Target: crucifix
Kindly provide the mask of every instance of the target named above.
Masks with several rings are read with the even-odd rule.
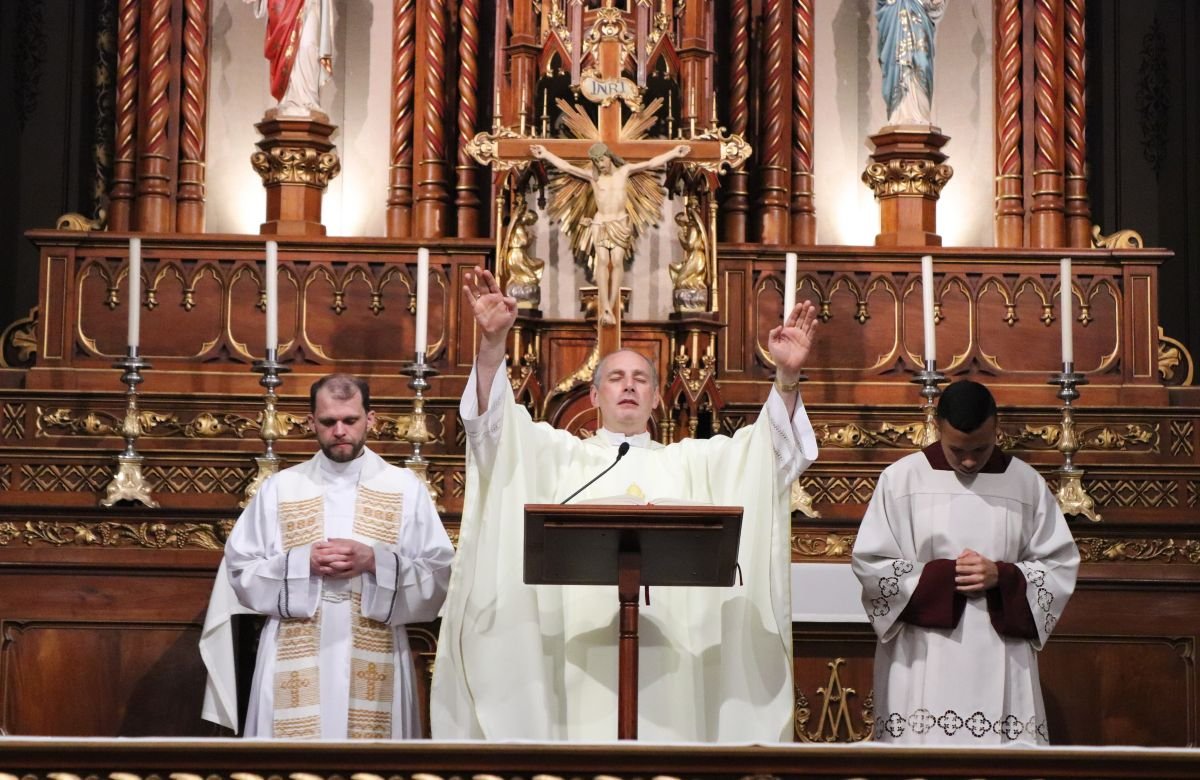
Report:
[[[622,307],[619,281],[623,268],[615,269],[632,251],[632,240],[641,231],[661,222],[662,187],[650,170],[681,158],[684,165],[708,172],[714,180],[724,167],[739,167],[750,155],[750,148],[740,136],[726,136],[716,124],[697,132],[694,116],[688,133],[681,132],[681,139],[644,137],[656,123],[661,100],[643,106],[643,90],[625,74],[627,65],[634,65],[640,53],[628,31],[629,14],[613,6],[613,0],[605,0],[604,6],[584,12],[590,27],[581,44],[580,76],[575,87],[585,98],[599,105],[595,124],[585,110],[560,99],[555,102],[574,138],[549,138],[527,133],[524,122],[517,130],[501,126],[498,116],[490,133],[478,133],[466,149],[481,164],[488,165],[501,176],[524,169],[535,160],[543,160],[565,174],[552,182],[551,217],[559,222],[575,251],[587,254],[600,287],[609,286],[612,290],[597,290],[597,320],[600,355],[619,348]],[[621,101],[633,114],[622,122]],[[502,285],[506,283],[505,268],[496,268]]]

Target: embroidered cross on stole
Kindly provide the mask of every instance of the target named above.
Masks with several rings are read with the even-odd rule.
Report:
[[[351,644],[349,710],[347,716],[347,737],[353,739],[386,739],[392,736],[392,709],[395,675],[393,627],[362,616],[361,577],[352,580],[351,603]],[[278,636],[274,686],[274,737],[279,738],[321,738],[321,718],[319,672],[320,630],[324,599],[312,618],[281,619]],[[357,541],[396,544],[399,539],[403,494],[373,490],[358,484],[352,535]],[[284,549],[290,550],[324,539],[324,498],[320,495],[313,498],[279,502],[279,521]]]

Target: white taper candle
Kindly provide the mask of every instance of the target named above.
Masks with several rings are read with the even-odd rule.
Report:
[[[929,255],[921,257],[922,289],[922,303],[924,334],[924,358],[926,362],[936,361],[936,341],[934,307],[933,257]]]
[[[785,276],[783,296],[784,301],[783,308],[783,320],[786,323],[792,311],[795,307],[797,276],[797,253],[786,253],[785,268]]]
[[[427,345],[428,310],[429,268],[429,250],[423,247],[418,250],[417,275],[416,281],[417,287],[415,338],[415,354],[423,355],[426,351]]]
[[[129,265],[128,269],[129,283],[129,291],[127,330],[127,345],[132,350],[136,350],[139,346],[140,324],[141,289],[140,269],[141,265],[141,238],[132,237],[129,244]]]
[[[1074,362],[1073,353],[1073,291],[1071,262],[1071,258],[1061,258],[1060,263],[1060,303],[1061,325],[1061,344],[1062,360],[1065,365]]]
[[[266,349],[273,350],[278,349],[278,245],[276,241],[266,241],[265,293],[265,321]]]

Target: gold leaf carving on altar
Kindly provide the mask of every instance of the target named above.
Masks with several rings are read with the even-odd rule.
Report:
[[[166,548],[220,550],[233,526],[233,520],[223,520],[210,523],[122,523],[112,522],[28,521],[24,523],[0,522],[0,547],[19,541],[28,546],[87,546],[159,549]]]
[[[1192,384],[1194,376],[1194,363],[1190,352],[1184,344],[1176,339],[1166,336],[1162,327],[1158,326],[1158,371],[1160,376],[1165,383],[1175,386],[1187,386]],[[1175,372],[1183,366],[1182,375],[1177,381]]]
[[[847,662],[841,657],[827,663],[830,673],[827,684],[817,689],[816,696],[821,700],[821,707],[815,728],[809,730],[808,725],[811,715],[807,698],[801,690],[796,689],[795,734],[798,742],[812,743],[859,742],[870,738],[874,729],[873,692],[869,693],[864,702],[859,718],[861,725],[856,724],[855,717],[851,712],[850,699],[856,695],[856,689],[843,686],[838,669]]]
[[[2,411],[2,418],[0,418],[0,437],[7,439],[21,439],[24,435],[24,420],[26,406],[22,403],[4,403]]]
[[[852,422],[844,424],[824,424],[816,427],[816,437],[820,446],[835,448],[865,448],[879,446],[899,446],[904,447],[919,446],[923,430],[923,422],[903,423],[884,422],[875,431]]]
[[[1176,540],[1172,538],[1157,539],[1077,537],[1076,541],[1082,561],[1086,563],[1126,561],[1165,563],[1181,563],[1200,564],[1200,540]]]
[[[277,146],[266,151],[258,151],[251,155],[251,165],[262,179],[264,186],[283,183],[295,183],[326,187],[329,181],[340,173],[340,161],[335,151],[319,152],[314,148]]]
[[[793,553],[806,558],[848,558],[856,539],[856,535],[852,534],[846,535],[834,533],[821,534],[792,533],[791,545]]]
[[[208,438],[229,435],[242,438],[247,431],[257,431],[261,423],[261,414],[257,420],[234,414],[218,415],[202,411],[189,420],[182,420],[178,414],[167,414],[142,410],[138,417],[142,436]],[[91,411],[79,411],[65,408],[47,409],[36,407],[36,437],[63,436],[121,436],[124,416],[101,410]],[[296,430],[307,435],[306,415],[277,414],[281,438]]]
[[[1158,424],[1129,423],[1122,427],[1099,425],[1077,429],[1081,450],[1120,451],[1135,450],[1153,452],[1159,452],[1160,437]],[[998,431],[997,442],[1002,449],[1044,450],[1057,448],[1061,435],[1061,426],[1057,424],[1043,425],[1026,425],[1014,432],[1002,428]]]

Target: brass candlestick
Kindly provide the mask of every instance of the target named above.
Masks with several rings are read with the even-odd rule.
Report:
[[[1064,456],[1064,465],[1055,472],[1059,479],[1059,484],[1056,499],[1064,515],[1081,515],[1094,522],[1100,522],[1102,518],[1095,510],[1094,500],[1087,492],[1082,483],[1084,469],[1075,466],[1073,461],[1074,455],[1080,448],[1074,425],[1072,402],[1080,396],[1077,387],[1088,383],[1086,376],[1073,370],[1073,363],[1065,362],[1062,372],[1053,374],[1047,384],[1060,385],[1057,397],[1063,401],[1061,433],[1057,448]]]
[[[936,360],[926,359],[924,369],[916,373],[910,381],[915,384],[921,384],[920,396],[924,399],[922,406],[924,414],[923,426],[919,444],[922,449],[938,441],[939,437],[936,421],[936,400],[940,395],[941,391],[939,385],[946,381],[946,376],[936,369]]]
[[[265,388],[264,407],[260,429],[260,437],[264,443],[264,454],[255,458],[257,469],[255,476],[246,487],[243,500],[238,506],[246,507],[266,479],[279,471],[280,459],[274,450],[274,442],[280,435],[276,405],[277,401],[276,389],[283,383],[280,375],[290,371],[289,367],[277,361],[277,349],[271,348],[266,350],[266,357],[254,363],[253,370],[263,375],[259,383]]]
[[[144,380],[139,371],[153,367],[139,357],[137,348],[131,346],[122,360],[114,363],[112,367],[123,369],[121,380],[126,386],[126,410],[120,431],[125,440],[125,449],[117,458],[117,469],[106,489],[106,496],[99,502],[101,506],[110,507],[120,501],[135,501],[155,509],[160,505],[151,498],[149,488],[145,481],[141,468],[143,457],[137,454],[135,443],[141,433],[140,414],[137,401],[137,386]]]
[[[412,445],[412,453],[404,462],[406,467],[415,472],[424,481],[436,505],[439,496],[429,479],[428,470],[429,462],[421,453],[422,446],[434,439],[429,431],[426,420],[424,392],[428,390],[430,385],[426,378],[437,375],[439,371],[427,364],[423,353],[417,353],[414,362],[404,367],[400,372],[410,378],[407,386],[414,391],[413,410],[403,438]]]

